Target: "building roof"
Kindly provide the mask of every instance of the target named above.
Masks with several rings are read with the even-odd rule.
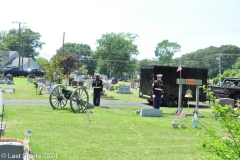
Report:
[[[4,51],[0,50],[0,55],[4,56],[5,57],[9,57],[13,55],[13,54],[17,52],[18,51]]]

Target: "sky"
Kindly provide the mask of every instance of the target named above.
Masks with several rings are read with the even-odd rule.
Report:
[[[1,7],[0,31],[7,31],[11,29],[18,29],[18,24],[13,22],[21,22],[21,27],[26,26],[35,32],[39,32],[42,36],[41,41],[45,43],[40,51],[40,57],[50,59],[63,44],[63,38],[65,43],[77,43],[88,44],[92,50],[96,50],[96,40],[101,38],[102,35],[108,33],[130,32],[139,35],[135,42],[137,44],[139,52],[137,59],[150,59],[155,58],[155,49],[157,44],[167,39],[171,42],[177,42],[181,47],[181,51],[175,54],[174,58],[185,54],[212,46],[219,47],[222,45],[234,45],[240,47],[240,0],[56,0],[0,0]],[[65,38],[62,37],[65,32]]]

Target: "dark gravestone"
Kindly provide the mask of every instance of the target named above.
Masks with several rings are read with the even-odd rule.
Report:
[[[235,106],[235,100],[230,98],[221,98],[220,101],[220,105],[223,106],[228,105],[232,107],[233,109]]]
[[[83,86],[84,82],[85,81],[78,81],[78,84],[79,86]]]
[[[78,81],[73,80],[71,84],[73,85],[71,86],[78,86]]]
[[[25,158],[23,157],[25,152],[24,153],[24,148],[23,144],[22,144],[18,142],[0,142],[0,157],[1,155],[0,159],[3,160],[22,160]]]
[[[109,88],[110,91],[114,91],[114,86],[110,86],[110,90]]]
[[[72,86],[72,81],[75,79],[73,78],[69,78],[69,85]]]
[[[6,77],[7,78],[12,81],[13,81],[13,75],[9,74],[7,74]]]

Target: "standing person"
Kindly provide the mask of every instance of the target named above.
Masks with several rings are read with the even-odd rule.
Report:
[[[100,80],[100,75],[96,75],[95,81],[94,79],[92,84],[93,92],[93,105],[96,106],[100,106],[100,97],[103,87],[103,83],[101,79]]]
[[[159,75],[155,75],[157,76],[157,80],[155,80],[152,84],[152,91],[153,103],[154,109],[159,109],[161,104],[161,101],[163,93],[164,85],[162,79],[162,74],[157,74]]]

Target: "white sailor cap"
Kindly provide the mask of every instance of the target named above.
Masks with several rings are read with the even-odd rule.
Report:
[[[95,74],[95,77],[100,77],[100,74]]]
[[[163,75],[161,74],[157,74],[156,77],[161,78],[162,78]]]

